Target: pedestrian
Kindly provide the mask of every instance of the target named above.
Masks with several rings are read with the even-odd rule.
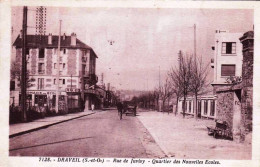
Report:
[[[91,105],[91,109],[93,112],[94,108],[94,104]]]
[[[119,101],[117,104],[118,114],[120,117],[120,121],[122,118],[122,114],[123,110],[122,112],[123,108],[123,104]]]

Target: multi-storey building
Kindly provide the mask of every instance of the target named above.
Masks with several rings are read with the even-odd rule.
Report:
[[[217,88],[224,86],[231,85],[227,82],[227,78],[232,76],[236,77],[240,77],[242,74],[242,62],[243,58],[242,51],[242,45],[239,39],[244,33],[228,33],[230,32],[216,30],[215,39],[215,45],[211,47],[214,51],[214,57],[211,61],[211,67],[214,68],[214,80],[212,84],[213,88],[213,95],[210,95],[199,97],[197,102],[198,110],[198,117],[202,117],[215,118],[217,117],[216,108],[217,101],[216,92]],[[188,96],[186,103],[186,110],[187,114],[194,115],[194,97]],[[184,107],[183,97],[179,100],[178,111],[183,113]]]
[[[100,95],[95,88],[98,78],[96,75],[96,60],[97,56],[93,49],[76,38],[76,34],[72,32],[71,36],[67,36],[64,34],[61,38],[60,52],[59,61],[57,56],[58,50],[58,41],[59,37],[51,34],[45,36],[27,35],[27,46],[26,50],[27,62],[28,78],[32,80],[29,85],[30,85],[27,89],[28,103],[33,106],[47,106],[51,108],[55,108],[56,102],[56,95],[57,85],[59,85],[59,110],[65,107],[68,109],[77,108],[82,109],[85,105],[85,109],[89,107],[98,100]],[[16,50],[16,67],[18,71],[21,70],[22,50],[22,41],[21,36],[18,36],[13,45],[15,46]],[[10,92],[13,99],[14,105],[19,105],[21,98],[21,92],[19,80],[16,77],[15,82],[15,86],[13,91]],[[59,81],[57,81],[57,72],[59,72]]]
[[[228,83],[226,82],[227,78],[231,76],[235,77],[240,77],[242,74],[242,58],[243,60],[242,51],[242,45],[239,39],[243,34],[244,33],[229,33],[225,31],[218,31],[217,29],[215,36],[215,45],[211,47],[214,51],[214,59],[211,60],[211,67],[214,68],[214,80],[212,84],[215,93],[216,88],[220,86],[227,85]]]

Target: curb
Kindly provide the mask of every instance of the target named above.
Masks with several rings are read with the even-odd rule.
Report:
[[[46,125],[35,128],[28,130],[23,131],[21,132],[15,133],[11,135],[9,135],[9,138],[11,138],[22,135],[28,133],[42,129],[44,129],[54,125],[58,124],[72,120],[86,116],[94,114],[95,113],[90,113],[88,114],[79,116],[65,120],[60,121]]]

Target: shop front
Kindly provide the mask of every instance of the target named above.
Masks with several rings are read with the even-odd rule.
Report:
[[[68,113],[69,111],[70,113],[82,111],[81,97],[80,90],[81,89],[74,88],[66,88],[67,98]]]
[[[94,108],[97,109],[101,109],[103,108],[103,104],[104,100],[103,100],[105,96],[100,90],[96,89],[87,89],[85,90],[84,91],[84,98],[85,110],[90,110],[92,105],[94,105]]]

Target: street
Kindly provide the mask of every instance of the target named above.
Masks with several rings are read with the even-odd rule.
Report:
[[[15,137],[10,139],[9,156],[50,156],[91,157],[121,157],[132,158],[137,157],[142,158],[159,158],[164,156],[162,151],[142,124],[136,117],[123,115],[123,118],[120,122],[117,110],[109,110],[100,112],[63,123],[52,126],[51,127]]]

